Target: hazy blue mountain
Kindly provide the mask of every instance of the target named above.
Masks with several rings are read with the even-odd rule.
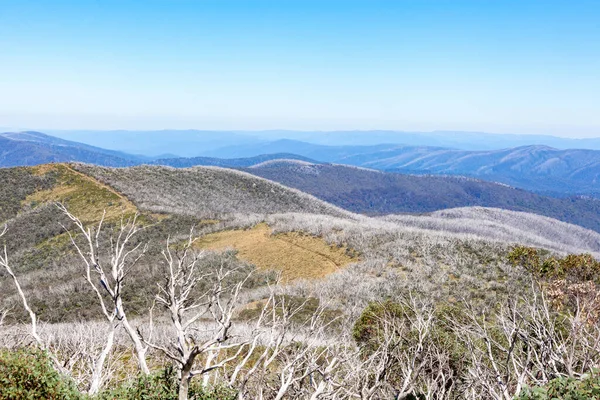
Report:
[[[344,158],[350,157],[362,154],[369,154],[396,148],[399,145],[391,144],[381,144],[370,146],[328,146],[287,139],[283,139],[272,142],[252,144],[241,146],[231,146],[225,147],[212,151],[211,155],[215,157],[226,158],[251,157],[263,154],[284,153],[292,153],[324,162],[336,162]]]
[[[222,157],[239,156],[250,157],[257,153],[290,152],[324,162],[338,163],[371,168],[380,170],[426,174],[461,175],[505,183],[513,186],[535,191],[556,194],[577,194],[600,195],[600,151],[575,149],[561,150],[545,146],[526,146],[499,150],[473,151],[451,149],[439,147],[411,146],[388,144],[373,146],[326,146],[287,140],[280,140],[268,144],[227,147],[214,152]]]
[[[313,132],[299,133],[289,132],[287,136],[282,137],[326,145],[373,145],[383,143],[389,143],[416,146],[431,146],[453,148],[468,150],[489,150],[530,145],[545,145],[561,149],[580,148],[600,150],[600,138],[582,139],[564,138],[547,135],[496,134],[480,132],[444,131],[422,132],[382,131],[335,131],[333,132]]]
[[[287,153],[277,153],[275,154],[268,154],[245,158],[230,158],[230,159],[206,157],[176,158],[170,158],[160,159],[153,161],[147,164],[170,166],[178,168],[184,168],[196,166],[216,166],[232,168],[239,167],[247,167],[272,160],[283,159],[304,161],[305,162],[316,163],[316,161],[309,158]]]
[[[202,147],[209,156],[185,158],[170,156],[164,156],[159,159],[129,154],[62,139],[37,132],[8,132],[0,135],[2,139],[0,166],[32,165],[56,161],[78,161],[107,166],[126,166],[147,163],[184,167],[196,165],[215,165],[229,167],[244,167],[264,161],[281,158],[345,164],[389,171],[417,174],[460,175],[500,182],[524,189],[555,195],[570,195],[575,194],[600,196],[600,151],[575,149],[561,150],[545,146],[526,146],[497,150],[469,151],[430,146],[413,146],[393,144],[329,146],[289,139],[261,142],[264,138],[245,136],[241,144],[208,149],[238,137],[237,133],[219,138],[216,132],[208,133],[179,131],[174,133],[172,147],[165,146],[155,151],[159,154],[169,153],[187,138],[191,140],[188,151],[192,154],[202,141]],[[147,147],[153,136],[163,137],[168,131],[148,133],[149,137],[142,132],[131,132],[122,137],[137,154],[141,151],[134,146]],[[111,135],[120,135],[116,130]]]
[[[220,131],[174,130],[136,131],[119,130],[111,131],[78,130],[80,131],[48,131],[58,137],[109,149],[122,151],[135,154],[142,154],[154,158],[163,158],[167,154],[177,157],[191,157],[207,155],[212,151],[218,148],[233,145],[244,145],[262,142],[250,134],[239,134],[234,132]]]
[[[127,154],[120,152],[99,148],[79,143],[68,141],[40,133],[41,132],[10,132],[0,133],[0,167],[35,165],[46,163],[77,161],[108,166],[130,166],[144,162],[147,158]]]
[[[366,157],[358,157],[346,158],[341,162],[390,171],[462,175],[477,177],[482,179],[501,182],[534,191],[579,194],[600,195],[600,150],[560,150],[545,146],[526,146],[502,150],[472,152],[455,150],[412,148],[403,149],[395,155],[389,153],[371,154],[371,161],[365,161]]]
[[[384,143],[400,144],[414,146],[432,146],[470,150],[487,150],[528,145],[545,145],[563,149],[570,148],[579,148],[600,149],[600,139],[581,139],[563,138],[547,135],[496,134],[481,132],[446,131],[416,132],[376,130],[362,131],[324,131],[320,132],[275,130],[271,131],[252,132],[256,137],[269,141],[276,141],[282,139],[287,139],[307,142],[317,144],[335,146],[369,146]]]
[[[185,157],[204,156],[222,157],[213,151],[223,147],[254,145],[264,145],[284,139],[333,146],[371,146],[383,143],[400,144],[412,146],[427,146],[453,148],[467,150],[490,150],[531,145],[545,145],[560,149],[581,148],[600,150],[600,138],[576,139],[542,135],[495,134],[479,132],[444,131],[422,132],[388,131],[384,130],[340,131],[302,131],[280,130],[246,131],[174,130],[136,131],[121,130],[113,131],[77,130],[66,131],[53,130],[48,132],[59,137],[99,147],[155,157],[167,153]],[[255,153],[248,156],[259,155]]]
[[[420,213],[458,207],[473,206],[493,207],[509,210],[530,212],[583,226],[600,232],[600,200],[580,197],[562,198],[549,197],[501,184],[463,177],[443,176],[424,176],[390,173],[342,165],[321,164],[317,165],[295,160],[272,160],[243,170],[252,174],[301,190],[325,201],[353,212],[376,215],[395,213]]]

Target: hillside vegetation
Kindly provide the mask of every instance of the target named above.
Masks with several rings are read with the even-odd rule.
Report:
[[[143,166],[124,169],[111,169],[78,164],[75,168],[113,187],[130,199],[143,210],[162,213],[174,213],[201,216],[209,216],[224,213],[253,213],[266,214],[286,212],[302,212],[349,217],[350,213],[317,199],[312,196],[267,180],[239,171],[213,167],[198,167],[187,169],[178,169],[154,166]]]
[[[8,231],[0,236],[9,258],[0,257],[0,348],[0,360],[14,390],[23,390],[23,365],[14,354],[26,355],[37,378],[30,381],[37,391],[52,390],[83,399],[85,391],[94,399],[175,398],[233,399],[274,398],[286,399],[419,398],[428,393],[443,399],[496,399],[500,389],[510,398],[524,393],[522,375],[530,386],[546,387],[555,377],[579,380],[589,369],[579,359],[600,366],[600,351],[591,339],[598,336],[596,323],[580,325],[596,316],[600,247],[600,233],[534,214],[487,208],[460,208],[419,215],[364,216],[351,213],[302,192],[245,172],[214,167],[179,169],[155,166],[108,168],[78,164],[0,170],[7,180],[0,193]],[[11,274],[16,277],[38,324],[35,332]],[[81,221],[56,206],[57,201],[83,217]],[[294,161],[296,167],[319,172],[304,161]],[[498,385],[494,362],[508,384]],[[257,168],[280,166],[280,162],[270,161]],[[558,374],[549,367],[548,357],[554,360]],[[30,347],[42,348],[46,355],[31,352]],[[533,256],[541,260],[532,270]],[[105,222],[98,226],[105,209]]]
[[[253,166],[245,171],[309,193],[323,200],[353,212],[374,215],[401,213],[426,213],[444,209],[471,206],[493,207],[516,211],[523,211],[543,215],[598,231],[600,231],[600,201],[588,198],[556,198],[544,196],[500,184],[462,177],[442,176],[422,176],[380,172],[375,170],[341,165],[299,163],[298,161],[274,160]]]
[[[50,189],[36,191],[23,200],[24,205],[41,204],[39,203],[59,202],[64,204],[74,213],[85,222],[97,222],[104,213],[107,220],[130,216],[136,213],[137,209],[126,197],[91,177],[75,170],[67,164],[53,164],[31,168],[32,172],[37,175],[50,175],[56,178],[54,184]]]
[[[260,145],[231,146],[213,154],[220,157],[251,157],[259,154],[280,153],[293,153],[319,161],[366,167],[380,170],[407,173],[468,176],[491,181],[496,181],[532,191],[564,195],[576,194],[597,196],[600,192],[600,150],[572,149],[561,150],[543,145],[531,145],[518,147],[500,148],[482,151],[452,149],[447,147],[419,146],[409,146],[402,144],[381,144],[365,146],[357,146],[321,145],[284,139]]]

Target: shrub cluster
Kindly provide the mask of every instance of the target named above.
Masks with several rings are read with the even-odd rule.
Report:
[[[596,400],[600,399],[600,376],[596,373],[587,376],[581,379],[567,378],[562,377],[554,379],[544,386],[525,388],[519,396],[514,400],[549,400],[553,399],[572,400]]]
[[[4,349],[0,351],[0,399],[7,400],[35,400],[40,399],[55,400],[69,400],[82,399],[83,397],[77,390],[74,383],[63,377],[53,369],[50,359],[45,353],[36,350],[22,349],[14,351]]]
[[[171,366],[149,376],[141,376],[131,381],[114,388],[106,390],[91,398],[79,392],[74,383],[68,378],[61,375],[53,368],[52,363],[47,354],[38,350],[28,349],[11,350],[5,349],[0,351],[0,400],[140,400],[174,400],[178,398],[178,385],[175,370]],[[233,390],[224,386],[204,387],[194,381],[189,390],[189,400],[234,400],[238,394]]]

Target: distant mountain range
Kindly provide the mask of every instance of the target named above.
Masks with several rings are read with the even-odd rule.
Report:
[[[556,195],[573,194],[600,195],[600,150],[560,150],[544,146],[527,146],[500,150],[474,151],[459,150],[436,147],[410,146],[383,144],[372,146],[325,146],[289,140],[280,140],[265,145],[243,146],[235,146],[221,149],[216,154],[222,157],[249,157],[258,154],[283,153],[293,153],[324,162],[337,163],[371,168],[386,171],[418,174],[459,175],[500,182],[524,189]]]
[[[206,166],[239,167],[246,167],[272,159],[293,159],[317,162],[306,157],[288,153],[280,153],[237,159],[225,159],[209,157],[173,158],[163,158],[157,159],[150,157],[130,154],[57,138],[40,132],[26,131],[28,132],[10,132],[0,133],[0,167],[29,166],[55,162],[81,162],[104,166],[123,167],[147,164],[171,166],[181,168],[202,165]]]
[[[262,131],[223,131],[179,130],[137,131],[118,130],[113,131],[73,130],[61,131],[46,131],[61,138],[85,143],[95,146],[155,157],[169,153],[184,157],[205,156],[222,157],[212,153],[219,148],[238,145],[263,145],[282,139],[307,142],[320,145],[339,146],[369,146],[383,143],[400,144],[415,146],[429,146],[471,150],[490,150],[531,145],[544,145],[560,149],[580,148],[600,150],[600,138],[578,139],[541,135],[494,134],[481,132],[444,131],[418,132],[375,130],[315,131],[272,130]]]
[[[164,165],[181,168],[199,165],[208,165],[235,168],[246,168],[269,160],[284,159],[300,160],[315,163],[335,163],[400,173],[463,176],[503,183],[519,188],[559,197],[578,195],[600,197],[600,151],[571,149],[561,150],[545,146],[527,146],[497,150],[474,151],[450,149],[441,147],[390,144],[339,146],[330,146],[286,139],[269,142],[248,143],[216,148],[207,152],[213,156],[192,157],[148,156],[131,154],[58,138],[40,132],[9,132],[0,134],[0,167],[33,165],[51,162],[67,162],[76,161],[104,166],[123,167],[145,164]],[[153,139],[139,136],[137,140],[142,147]],[[198,135],[190,135],[190,148],[198,140]],[[183,139],[182,133],[174,138],[175,143]],[[163,154],[170,150],[165,147]]]
[[[76,142],[61,139],[38,132],[7,132],[0,134],[0,166],[4,167],[21,166],[28,166],[54,162],[61,162],[80,161],[94,164],[117,167],[134,165],[148,161],[147,157],[130,155],[125,153],[96,147]]]
[[[288,153],[275,153],[273,154],[264,154],[252,157],[224,159],[223,158],[203,157],[179,158],[163,158],[147,163],[153,165],[157,165],[170,166],[178,168],[185,168],[197,166],[215,166],[231,168],[239,168],[248,167],[272,160],[278,160],[282,159],[303,161],[313,163],[319,163],[312,159],[294,154]]]

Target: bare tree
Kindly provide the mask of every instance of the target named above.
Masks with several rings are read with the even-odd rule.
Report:
[[[582,306],[577,308],[572,312],[560,312],[554,308],[537,285],[533,282],[531,292],[526,296],[520,296],[500,305],[497,310],[482,312],[466,306],[467,321],[455,321],[455,327],[466,347],[470,365],[466,379],[471,391],[471,398],[479,398],[484,394],[488,398],[508,400],[519,394],[525,386],[542,385],[557,377],[569,377],[578,378],[600,365],[600,328],[597,324],[589,322],[589,313],[594,311]]]
[[[4,321],[9,313],[10,309],[0,309],[0,325],[1,327],[4,323]]]
[[[49,351],[49,348],[47,344],[42,338],[38,331],[38,318],[35,312],[30,307],[25,294],[17,278],[10,265],[6,244],[0,256],[0,264],[7,272],[12,279],[16,288],[24,308],[28,314],[30,319],[30,334],[35,341],[38,348],[47,352],[55,367],[61,372],[65,372],[63,367],[53,352]],[[0,316],[0,324],[1,326],[9,310],[4,310]],[[0,238],[4,236],[7,231],[6,225],[0,233]]]
[[[248,398],[270,398],[274,399],[293,398],[319,399],[339,397],[343,390],[344,381],[347,376],[344,371],[347,341],[339,316],[328,314],[329,309],[324,301],[315,298],[295,299],[284,293],[277,280],[275,285],[269,285],[270,295],[261,301],[251,334],[253,340],[239,359],[234,362],[227,378],[228,384],[236,389],[240,400]]]
[[[5,269],[12,279],[22,302],[24,308],[27,312],[30,318],[30,333],[40,348],[46,350],[46,345],[42,339],[38,332],[38,324],[37,326],[38,319],[36,314],[30,307],[19,282],[10,265],[6,245],[3,248],[3,252],[0,256],[0,265]],[[6,225],[0,234],[0,238],[4,236],[7,231]]]
[[[102,384],[102,376],[106,360],[109,355],[114,344],[115,331],[119,324],[123,326],[133,344],[138,363],[142,373],[149,374],[149,370],[146,359],[147,346],[143,343],[137,331],[129,321],[123,303],[122,293],[125,278],[131,272],[132,268],[146,252],[147,246],[137,245],[132,244],[132,239],[141,229],[137,222],[137,214],[126,220],[122,219],[116,235],[110,235],[108,254],[106,258],[102,255],[101,234],[106,212],[103,215],[97,226],[90,226],[86,227],[80,219],[69,212],[63,204],[58,204],[58,208],[74,223],[84,240],[83,248],[78,243],[73,233],[65,228],[70,238],[72,243],[84,264],[86,280],[98,299],[103,314],[110,328],[107,335],[104,347],[94,364],[94,371],[90,385],[89,394],[96,394]]]
[[[159,292],[156,297],[156,302],[164,308],[170,317],[173,336],[166,345],[155,342],[149,334],[144,339],[146,344],[160,351],[174,362],[178,368],[179,388],[179,400],[187,399],[191,380],[195,377],[203,375],[222,367],[239,356],[246,342],[231,341],[232,319],[240,291],[249,275],[239,281],[229,279],[238,269],[226,269],[222,261],[218,267],[207,269],[201,267],[200,263],[203,258],[204,253],[195,251],[193,247],[194,241],[192,232],[182,249],[173,250],[169,239],[163,253],[167,268],[166,269],[164,282],[158,284]],[[230,349],[237,349],[234,355],[221,357],[224,351]],[[195,362],[201,354],[204,358],[204,365],[198,366]]]

